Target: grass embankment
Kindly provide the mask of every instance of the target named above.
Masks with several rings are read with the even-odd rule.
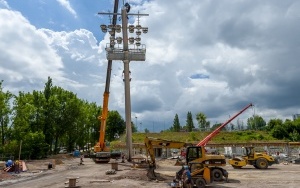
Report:
[[[210,140],[210,143],[233,143],[262,142],[266,142],[279,141],[267,133],[269,132],[261,131],[235,131],[231,132],[223,131]],[[164,132],[160,133],[132,133],[133,143],[144,143],[144,139],[146,136],[149,137],[159,138],[167,140],[178,141],[189,143],[197,143],[203,139],[209,134],[212,132]],[[124,134],[120,139],[111,143],[112,146],[126,143],[126,138]]]

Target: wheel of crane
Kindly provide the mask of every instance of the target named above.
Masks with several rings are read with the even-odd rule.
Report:
[[[259,169],[267,169],[268,168],[268,164],[267,160],[263,158],[260,158],[256,160],[256,165],[258,168]]]
[[[257,165],[256,164],[252,165],[257,169],[259,169]]]
[[[213,169],[211,173],[212,173],[213,181],[221,181],[223,178],[223,173],[221,169],[216,168],[214,169]]]
[[[196,181],[196,187],[199,188],[205,188],[206,182],[205,184],[205,180],[202,178],[198,178]]]

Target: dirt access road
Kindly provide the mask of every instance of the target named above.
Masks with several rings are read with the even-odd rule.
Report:
[[[110,175],[106,175],[106,171],[111,169],[111,164],[95,164],[91,159],[84,159],[84,165],[79,165],[79,159],[75,158],[62,160],[62,164],[57,164],[54,169],[48,171],[46,161],[38,165],[37,162],[27,162],[29,170],[27,172],[23,172],[14,179],[7,179],[0,182],[0,187],[15,188],[42,188],[46,187],[51,188],[64,188],[69,177],[79,177],[77,185],[83,188],[93,188],[106,187],[119,188],[123,187],[136,188],[142,187],[149,188],[157,187],[164,188],[170,188],[169,184],[172,180],[176,171],[181,167],[177,166],[174,166],[175,162],[174,160],[162,160],[158,161],[159,168],[156,171],[164,181],[148,181],[145,169],[132,168],[129,163],[119,163],[117,174]],[[278,164],[272,166],[265,170],[258,170],[251,166],[240,169],[234,169],[230,166],[225,167],[229,173],[229,182],[220,182],[207,186],[213,188],[272,188],[276,187],[293,188],[298,188],[300,184],[300,165],[292,164],[285,165],[283,164]]]

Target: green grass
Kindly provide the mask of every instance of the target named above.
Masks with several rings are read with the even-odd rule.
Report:
[[[266,132],[264,131],[235,131],[231,132],[223,131],[210,140],[210,143],[229,143],[236,142],[234,143],[253,142],[265,142],[278,141],[278,140],[274,138]],[[178,141],[189,143],[197,143],[203,139],[209,134],[212,132],[163,132],[161,133],[133,133],[132,135],[133,139],[133,143],[143,143],[146,136],[150,137],[159,138],[167,140]],[[119,140],[115,141],[110,144],[113,146],[122,143],[126,144],[126,136],[122,135]]]

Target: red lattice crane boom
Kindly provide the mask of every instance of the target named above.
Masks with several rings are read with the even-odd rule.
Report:
[[[234,119],[250,107],[253,106],[251,102],[249,105],[248,105],[242,110],[234,116],[232,117],[224,123],[221,125],[207,136],[196,145],[198,146],[206,146],[207,143],[220,132],[222,128],[223,128]]]

